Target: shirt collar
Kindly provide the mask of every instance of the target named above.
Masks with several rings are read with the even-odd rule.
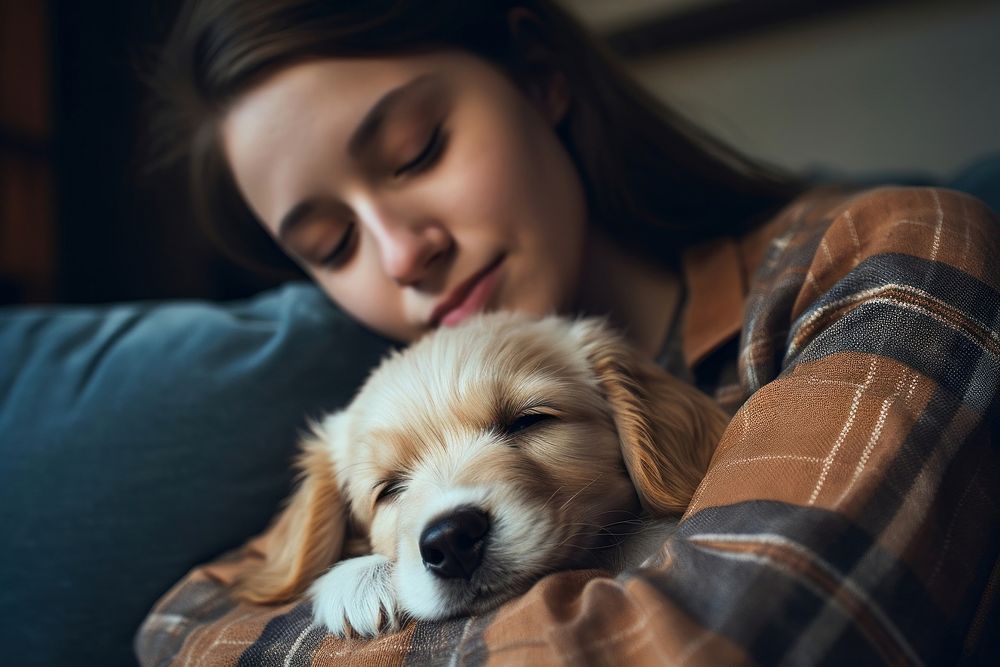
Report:
[[[747,293],[747,279],[744,258],[735,240],[729,237],[721,237],[690,247],[684,253],[682,259],[682,270],[685,283],[686,297],[682,315],[681,331],[683,358],[689,369],[693,369],[712,352],[741,331],[743,323],[744,305]]]

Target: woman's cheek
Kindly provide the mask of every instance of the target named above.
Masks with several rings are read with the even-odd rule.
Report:
[[[392,339],[406,341],[415,339],[419,334],[408,321],[404,312],[399,290],[377,274],[377,266],[366,260],[363,266],[358,266],[356,273],[347,272],[340,275],[325,274],[321,271],[313,272],[313,278],[330,298],[341,308],[354,318],[368,327]]]
[[[501,153],[458,148],[447,162],[435,187],[427,195],[440,206],[441,213],[439,217],[453,232],[472,225],[482,232],[492,227],[496,232],[503,231],[501,223],[509,212],[518,206],[518,199],[526,194],[511,187],[509,176],[509,157]]]

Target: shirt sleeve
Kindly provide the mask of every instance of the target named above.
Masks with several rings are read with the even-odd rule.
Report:
[[[856,195],[814,224],[793,224],[770,245],[754,280],[740,346],[740,374],[751,393],[725,432],[708,471],[676,533],[661,547],[659,565],[612,577],[593,571],[560,572],[545,578],[526,594],[483,617],[410,625],[401,633],[372,642],[338,641],[310,627],[309,610],[301,605],[265,611],[233,603],[218,578],[196,569],[157,605],[138,636],[137,647],[142,664],[212,655],[219,660],[308,652],[302,664],[332,664],[348,655],[355,664],[785,664],[955,663],[974,660],[997,649],[996,591],[1000,586],[1000,531],[997,388],[1000,377],[1000,232],[996,217],[975,199],[946,190],[887,188]],[[266,640],[286,636],[287,647]]]
[[[992,594],[997,580],[998,534],[997,385],[1000,372],[999,232],[996,217],[975,199],[948,190],[885,188],[858,195],[831,215],[829,224],[799,227],[776,243],[764,261],[748,305],[741,363],[746,382],[758,387],[730,425],[692,505],[677,550],[730,582],[713,593],[711,603],[688,584],[672,589],[704,625],[738,643],[756,661],[765,663],[863,660],[898,663],[952,663],[982,650],[984,622],[997,617]],[[672,581],[666,571],[650,580]]]

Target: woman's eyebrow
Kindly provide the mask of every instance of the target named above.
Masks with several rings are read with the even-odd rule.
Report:
[[[308,199],[297,204],[281,218],[277,228],[277,237],[285,241],[292,230],[301,222],[312,214],[316,207],[316,203],[313,199]]]
[[[385,118],[389,116],[392,109],[416,90],[433,82],[437,77],[432,74],[423,74],[391,90],[382,96],[368,111],[352,135],[348,143],[348,152],[356,157],[364,151],[381,131]]]
[[[315,215],[323,215],[346,218],[350,217],[350,213],[346,206],[339,202],[330,200],[323,197],[312,197],[295,204],[281,219],[277,228],[277,237],[283,241],[287,241],[290,234],[299,224]]]

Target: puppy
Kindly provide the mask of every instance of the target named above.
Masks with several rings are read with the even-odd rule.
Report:
[[[677,517],[684,511],[708,464],[727,420],[712,401],[640,357],[598,320],[535,319],[505,312],[475,317],[458,327],[441,329],[380,363],[348,408],[324,419],[304,442],[299,487],[269,533],[264,561],[237,584],[240,597],[256,603],[286,602],[308,589],[316,622],[335,634],[371,636],[398,628],[404,616],[427,620],[483,612],[521,593],[548,572],[607,565],[645,517]]]

